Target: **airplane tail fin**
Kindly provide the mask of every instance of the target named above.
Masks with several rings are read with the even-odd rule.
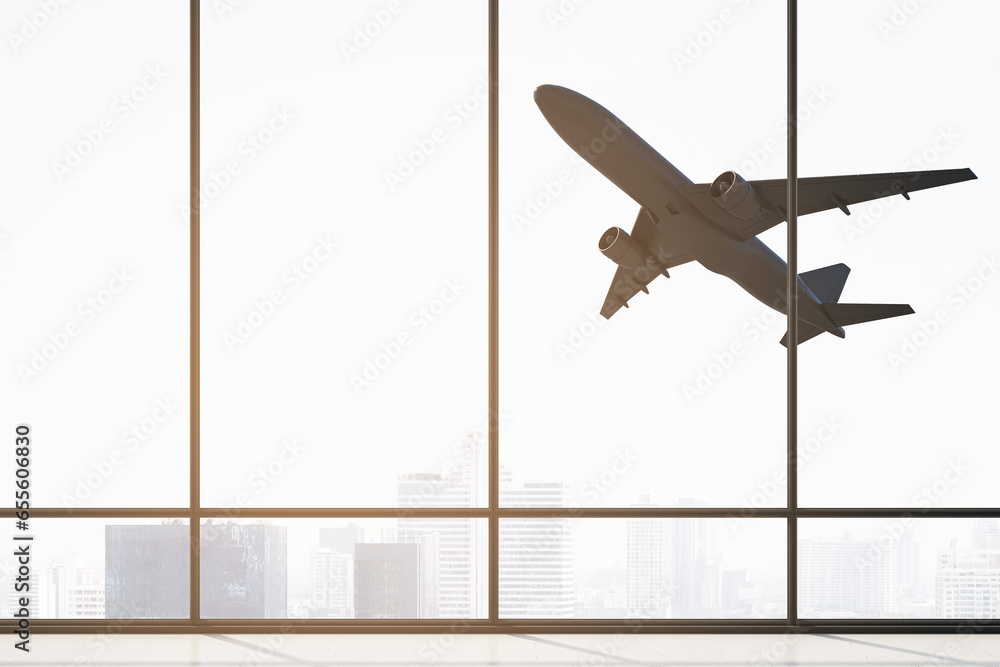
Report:
[[[802,280],[823,304],[838,302],[849,275],[851,269],[842,263],[837,264],[798,274]]]
[[[849,267],[841,263],[799,274],[803,281],[822,303],[824,308],[836,325],[845,326],[915,313],[912,308],[905,304],[856,304],[838,303],[850,271]],[[800,320],[797,337],[799,345],[822,333],[825,330]],[[780,342],[787,347],[787,332]]]

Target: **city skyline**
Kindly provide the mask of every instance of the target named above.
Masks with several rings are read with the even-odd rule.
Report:
[[[513,469],[501,466],[501,499],[506,507],[551,507],[551,518],[503,520],[501,524],[501,611],[503,617],[573,618],[590,616],[688,618],[711,617],[772,617],[784,615],[780,575],[760,578],[759,567],[727,562],[733,548],[718,545],[744,528],[723,518],[595,520],[618,525],[617,559],[592,560],[583,568],[578,564],[580,521],[561,513],[570,489],[564,481],[517,481]],[[244,535],[263,530],[288,531],[289,539],[270,557],[258,556],[257,573],[279,566],[278,551],[290,558],[285,604],[268,617],[350,618],[354,615],[359,588],[354,576],[358,545],[407,544],[405,557],[387,555],[372,562],[405,564],[419,578],[402,608],[426,618],[482,618],[485,613],[485,526],[483,520],[409,517],[404,511],[399,518],[381,521],[357,520],[334,526],[325,521],[298,521],[312,527],[274,525],[266,521],[205,523],[203,539],[227,534]],[[897,531],[890,523],[876,538],[856,536],[851,529],[829,537],[800,533],[800,612],[804,617],[875,618],[926,617],[930,614],[953,618],[963,613],[1000,615],[996,594],[982,595],[971,602],[953,594],[971,581],[988,588],[1000,585],[1000,520],[984,519],[971,525],[960,547],[955,536],[934,552],[934,570],[927,569],[928,554],[914,539],[913,526]],[[399,507],[448,507],[459,501],[469,507],[482,491],[481,477],[486,443],[482,431],[465,438],[459,464],[442,473],[413,472],[398,476]],[[104,600],[85,560],[75,557],[76,584],[68,585],[66,559],[55,559],[44,572],[42,613],[72,609],[82,617],[94,617]],[[206,583],[226,570],[213,573],[211,553],[203,551],[202,575]],[[638,493],[632,507],[660,507],[649,493]],[[187,524],[173,521],[171,528],[185,542],[176,553],[186,553]],[[710,506],[696,499],[679,497],[673,506],[697,508]],[[108,535],[128,534],[128,527],[107,525]],[[303,551],[301,530],[313,535]],[[207,610],[205,594],[212,587],[203,584],[203,616]],[[802,522],[812,530],[820,522]],[[301,567],[304,552],[309,565]]]

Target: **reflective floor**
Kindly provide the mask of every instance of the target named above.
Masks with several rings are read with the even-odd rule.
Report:
[[[1000,666],[1000,635],[809,635],[796,638],[777,635],[407,635],[137,635],[116,636],[34,634],[27,654],[13,648],[13,636],[8,636],[0,653],[2,665],[173,667],[191,666],[246,667],[257,665],[338,665],[351,666],[438,665],[472,667],[492,665],[564,667],[603,665],[713,667],[732,665],[760,665],[820,667],[945,665],[995,667]]]

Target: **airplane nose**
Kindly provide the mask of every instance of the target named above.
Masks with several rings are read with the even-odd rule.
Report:
[[[553,90],[554,86],[546,84],[547,85],[541,85],[536,88],[533,96],[537,106],[541,107],[547,103],[550,102],[554,95]]]
[[[539,109],[549,122],[564,122],[567,118],[577,115],[581,109],[580,95],[566,88],[557,85],[545,84],[537,87],[534,92],[534,99]]]

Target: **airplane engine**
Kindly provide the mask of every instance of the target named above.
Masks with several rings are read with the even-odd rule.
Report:
[[[621,267],[628,268],[636,268],[646,265],[646,249],[641,247],[625,230],[618,227],[611,227],[600,237],[599,248],[602,253]]]
[[[711,185],[710,194],[714,202],[729,213],[743,220],[759,220],[771,211],[771,206],[753,190],[752,186],[734,171],[727,171],[716,178]]]

